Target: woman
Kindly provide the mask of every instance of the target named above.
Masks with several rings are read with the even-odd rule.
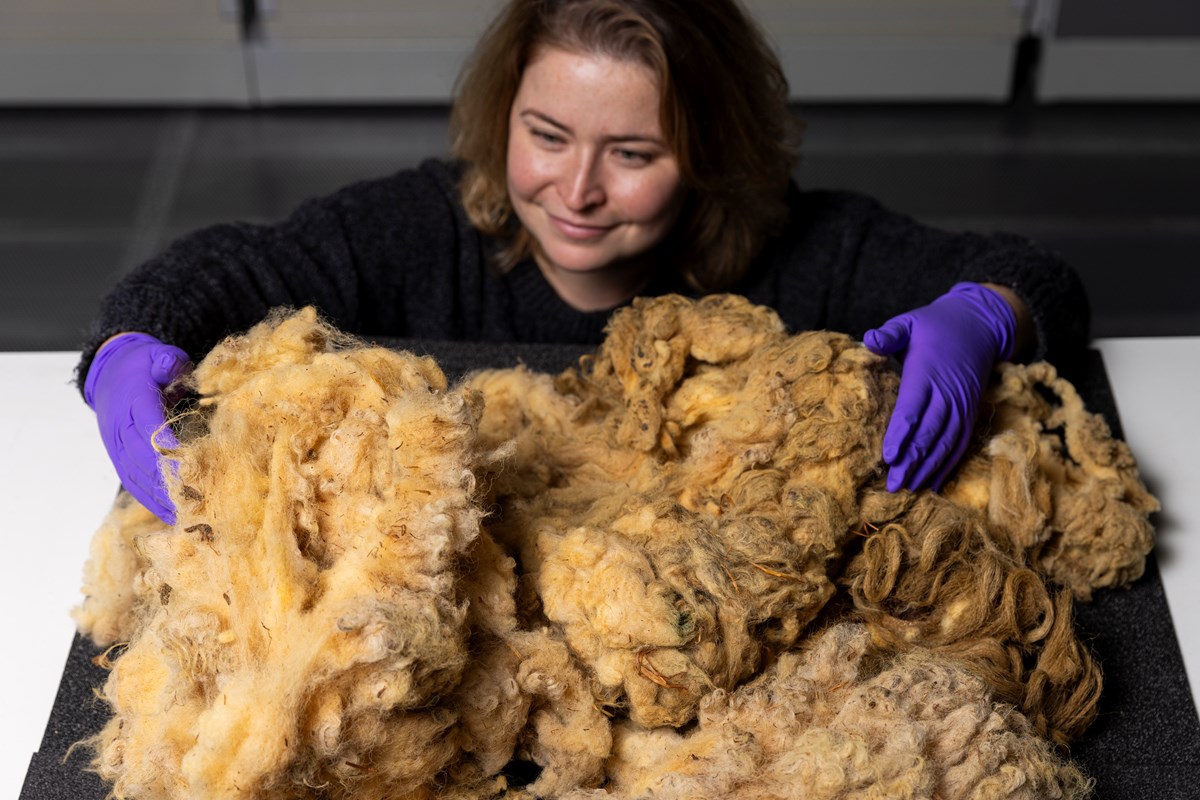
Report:
[[[337,326],[364,335],[503,341],[599,342],[609,314],[636,295],[733,291],[776,309],[792,330],[831,328],[862,336],[871,350],[904,358],[900,396],[883,444],[890,490],[941,485],[966,448],[980,393],[996,360],[1056,356],[1087,342],[1088,307],[1077,275],[1055,257],[1016,237],[945,233],[925,228],[858,195],[801,191],[789,180],[795,152],[782,71],[761,34],[734,0],[511,0],[483,37],[460,79],[452,119],[454,162],[434,161],[309,202],[278,226],[226,225],[199,231],[131,274],[105,299],[79,366],[86,401],[96,410],[104,443],[126,488],[167,522],[173,518],[149,435],[164,423],[161,389],[226,334],[246,329],[275,306],[313,304]]]

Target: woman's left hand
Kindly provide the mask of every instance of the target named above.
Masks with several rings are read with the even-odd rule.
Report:
[[[886,485],[890,492],[905,488],[915,491],[928,483],[937,491],[965,452],[972,433],[980,398],[996,361],[1011,359],[1017,335],[1017,316],[1009,302],[996,291],[977,283],[959,283],[931,304],[894,317],[879,328],[867,331],[862,340],[869,350],[881,355],[899,354],[903,364],[897,402],[883,440],[882,458],[890,467]]]

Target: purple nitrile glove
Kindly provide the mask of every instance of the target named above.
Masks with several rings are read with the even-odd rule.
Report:
[[[1007,301],[994,291],[976,283],[958,283],[931,304],[894,317],[879,328],[867,331],[863,340],[868,349],[880,355],[902,354],[903,366],[896,405],[883,440],[882,458],[890,466],[886,486],[892,493],[902,488],[915,490],[929,482],[936,492],[967,449],[976,416],[979,400],[996,361],[1010,359],[1016,336],[1016,315]]]
[[[167,448],[177,446],[177,440],[166,425],[162,390],[187,369],[190,361],[186,353],[147,334],[127,332],[102,345],[90,366],[84,385],[84,399],[96,413],[102,440],[123,486],[141,503],[166,523],[174,525],[175,511],[160,472],[158,455],[150,438]]]

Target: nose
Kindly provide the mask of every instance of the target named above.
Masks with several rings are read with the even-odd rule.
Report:
[[[559,193],[566,207],[573,211],[580,212],[604,204],[606,197],[603,178],[598,160],[593,153],[581,150],[567,165],[559,185]]]

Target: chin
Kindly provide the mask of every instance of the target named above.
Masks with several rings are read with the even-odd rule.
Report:
[[[581,248],[561,247],[543,247],[545,257],[559,270],[582,273],[601,270],[613,262],[614,258],[595,252],[589,252]]]

